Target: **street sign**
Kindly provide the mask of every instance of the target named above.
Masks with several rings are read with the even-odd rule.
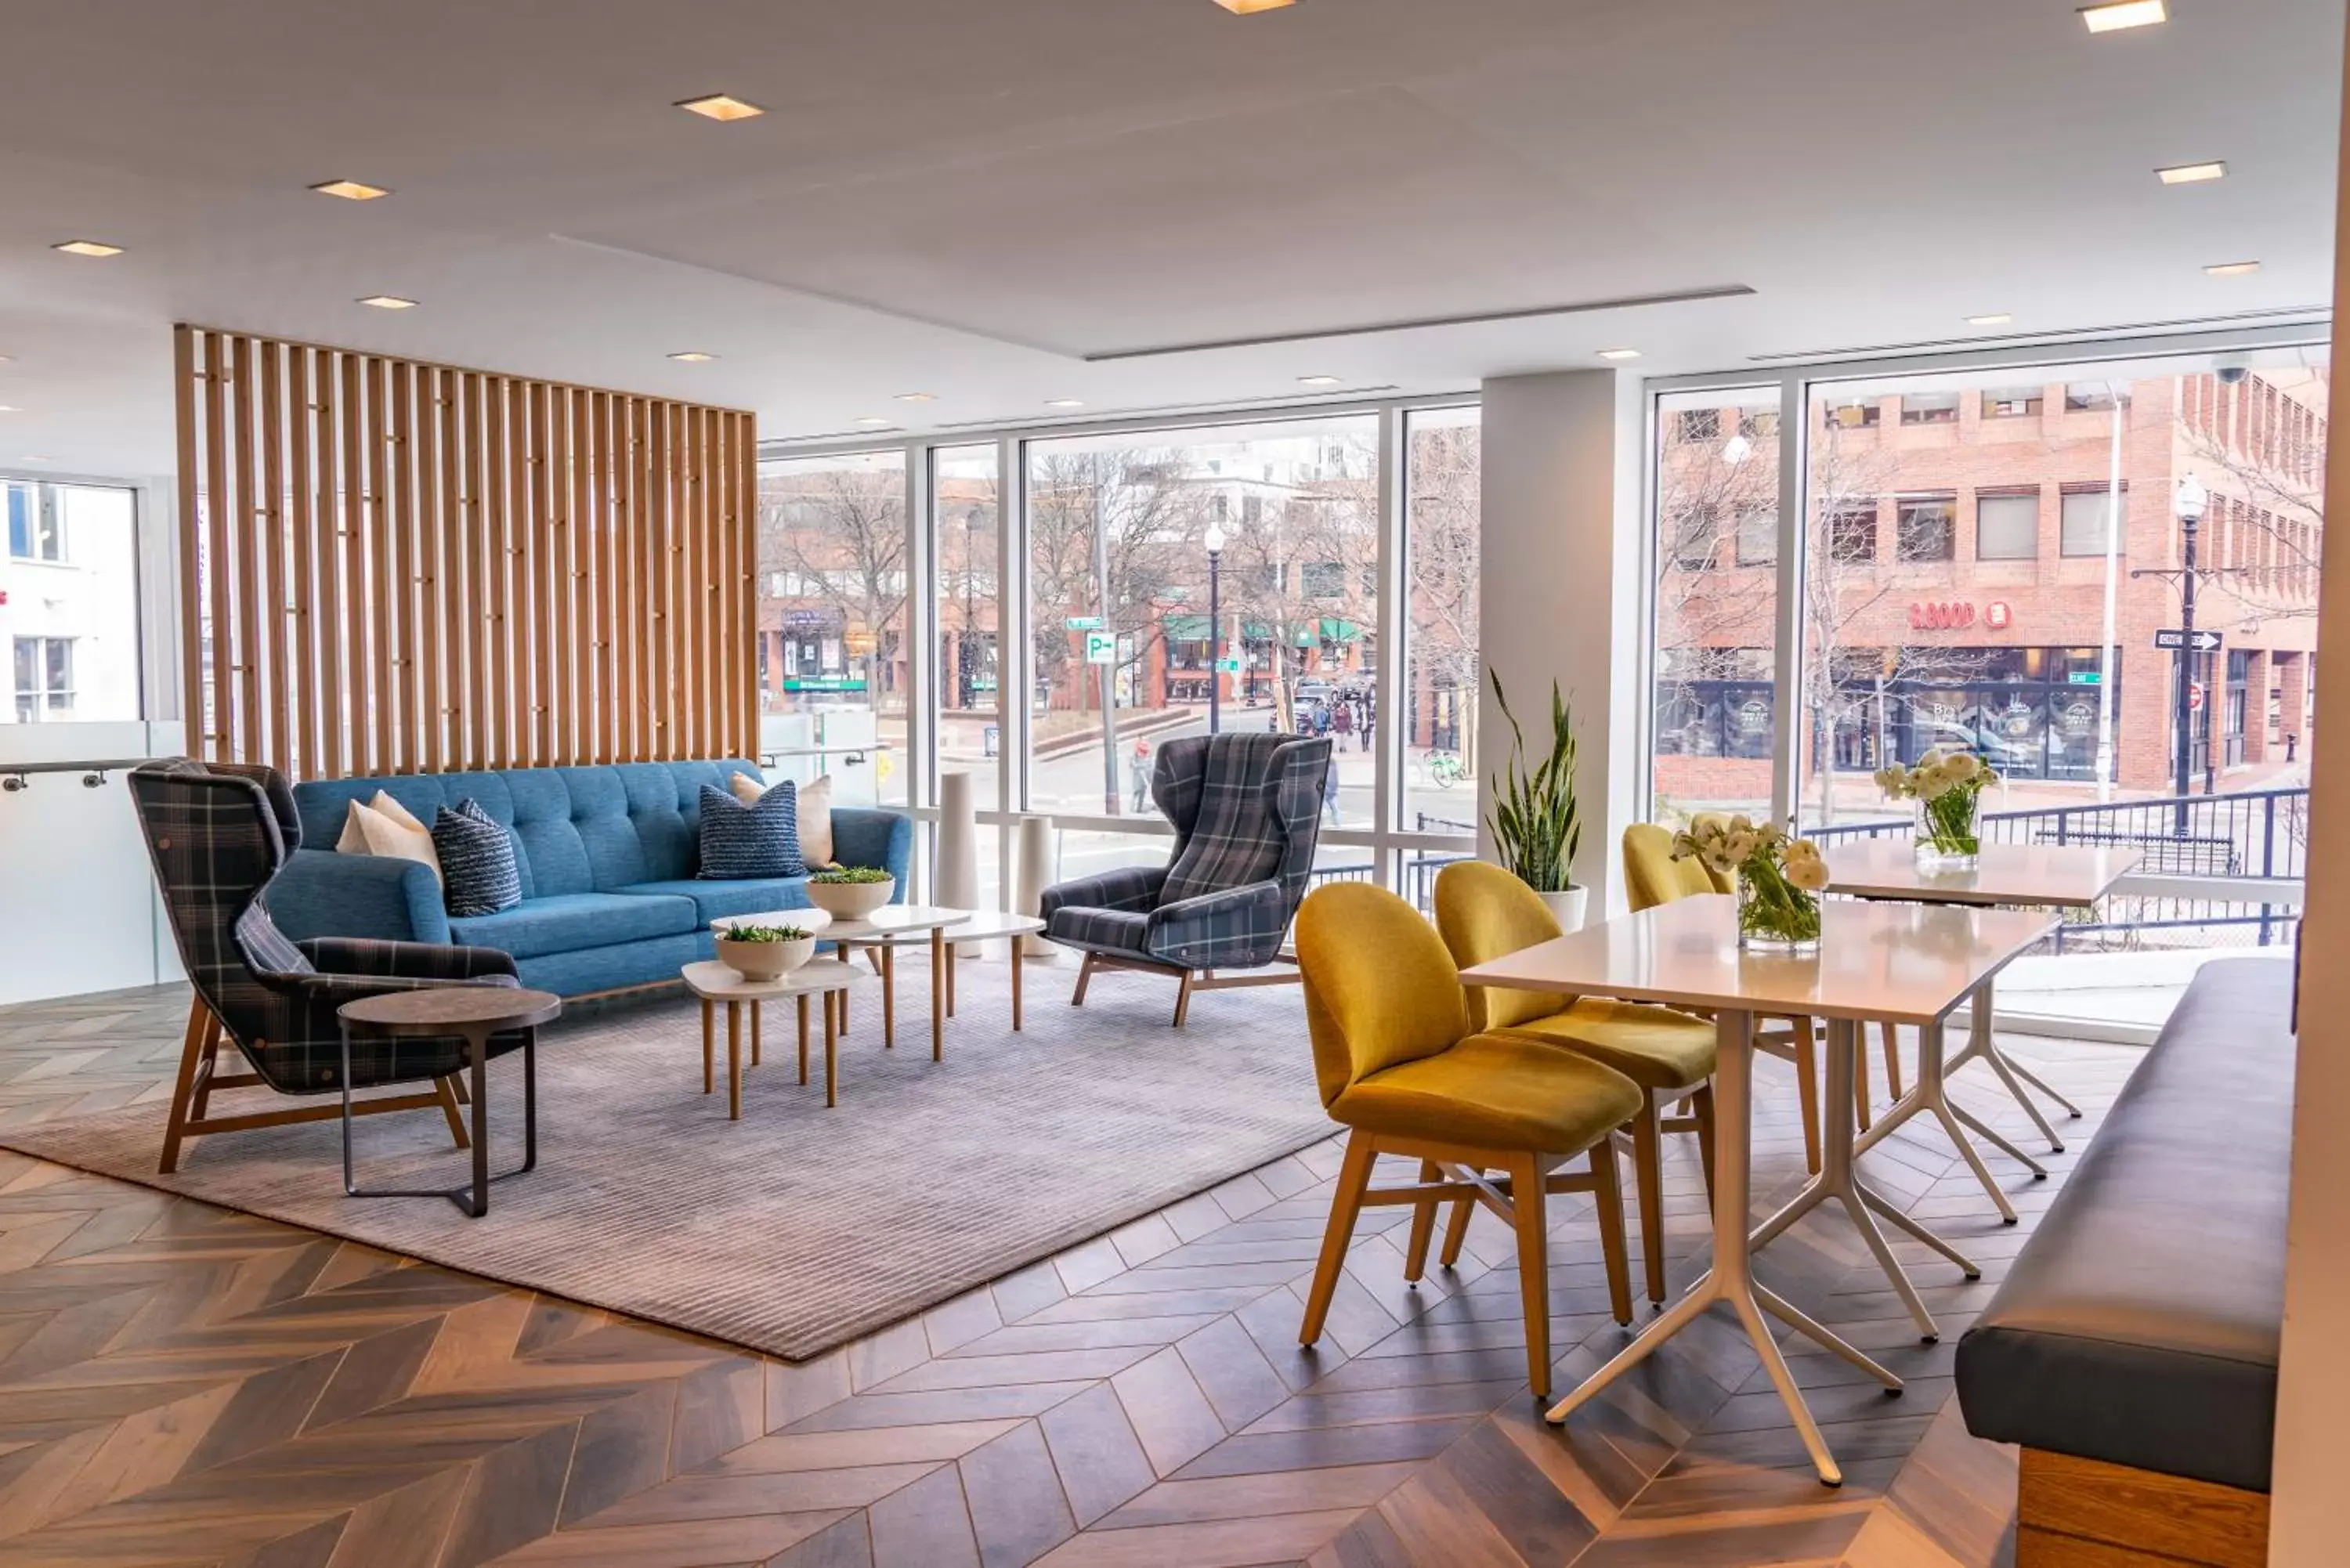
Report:
[[[2076,685],[2101,685],[2102,672],[2097,670],[2074,670],[2068,675],[2069,683]]]
[[[1115,663],[1117,639],[1106,630],[1087,630],[1086,634],[1085,658],[1087,664],[1107,665]]]
[[[2205,694],[2203,684],[2199,682],[2194,682],[2189,685],[2189,704],[2190,711],[2199,711],[2204,705]]]
[[[1215,661],[1217,670],[1222,672],[1236,674],[1242,672],[1243,666],[1242,659],[1235,657],[1225,657]]]
[[[1089,616],[1072,616],[1066,618],[1066,628],[1070,630],[1097,630],[1102,628],[1104,625],[1103,618]]]
[[[2199,629],[2190,634],[2179,628],[2156,630],[2153,644],[2156,649],[2175,651],[2190,649],[2197,652],[2215,652],[2223,646],[2224,639],[2220,631]]]

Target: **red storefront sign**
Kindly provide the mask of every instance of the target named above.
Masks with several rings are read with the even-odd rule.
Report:
[[[1914,629],[1958,629],[1974,625],[1977,619],[1977,607],[1970,601],[1915,601],[1909,607],[1909,623]]]

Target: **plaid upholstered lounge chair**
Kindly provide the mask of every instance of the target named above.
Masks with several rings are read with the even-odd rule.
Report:
[[[1295,981],[1294,961],[1283,952],[1289,927],[1306,888],[1318,836],[1332,742],[1274,733],[1229,733],[1169,741],[1158,750],[1151,798],[1176,829],[1175,850],[1167,867],[1122,869],[1047,888],[1041,898],[1047,937],[1085,953],[1071,1003],[1081,1006],[1097,969],[1141,970],[1180,978],[1173,1024],[1183,1026],[1193,991]],[[1261,970],[1278,961],[1294,967],[1276,974],[1218,974],[1218,971]]]
[[[345,1088],[338,1007],[354,1000],[390,992],[454,983],[515,985],[513,960],[491,949],[329,938],[294,943],[274,925],[260,898],[301,838],[291,791],[269,768],[176,760],[142,765],[130,774],[130,786],[178,947],[194,994],[159,1168],[174,1171],[183,1139],[201,1135],[335,1117],[340,1104],[301,1106],[225,1116],[209,1113],[214,1090],[263,1086],[287,1096],[338,1094]],[[429,1084],[421,1092],[348,1102],[348,1115],[439,1108],[459,1148],[470,1142],[460,1116],[462,1040],[355,1041],[348,1088]],[[252,1071],[224,1075],[216,1067],[223,1038],[234,1044]],[[530,1044],[525,1033],[494,1039],[491,1054]]]

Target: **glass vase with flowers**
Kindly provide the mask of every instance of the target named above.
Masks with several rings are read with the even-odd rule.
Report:
[[[1969,873],[1979,867],[1981,800],[1984,790],[2000,780],[1996,772],[1971,753],[1932,748],[1912,767],[1891,766],[1877,773],[1876,781],[1887,798],[1915,800],[1918,813],[1914,840],[1916,863],[1921,870],[1935,873]]]
[[[1821,934],[1819,894],[1830,882],[1829,869],[1816,845],[1770,823],[1756,824],[1742,815],[1723,819],[1706,817],[1674,836],[1671,852],[1675,859],[1696,857],[1716,874],[1736,877],[1739,944],[1747,950],[1787,953],[1815,952]]]

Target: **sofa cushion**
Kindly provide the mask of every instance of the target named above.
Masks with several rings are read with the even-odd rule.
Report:
[[[717,880],[803,877],[807,873],[797,839],[795,786],[788,780],[765,792],[756,803],[745,805],[727,790],[705,785],[700,792],[700,877]]]
[[[519,904],[522,895],[515,846],[504,828],[490,817],[477,802],[469,796],[455,808],[441,807],[433,822],[432,836],[442,871],[447,909],[452,917],[483,917]]]
[[[705,926],[710,920],[812,907],[806,892],[806,879],[803,877],[732,880],[693,879],[642,883],[617,890],[620,895],[686,898],[693,901]]]
[[[692,932],[702,922],[696,907],[690,899],[596,892],[556,895],[529,899],[492,915],[451,919],[452,939],[460,944],[495,947],[520,960]]]
[[[1130,952],[1139,956],[1147,955],[1148,912],[1081,907],[1057,909],[1051,916],[1046,935],[1054,940],[1097,950]]]

